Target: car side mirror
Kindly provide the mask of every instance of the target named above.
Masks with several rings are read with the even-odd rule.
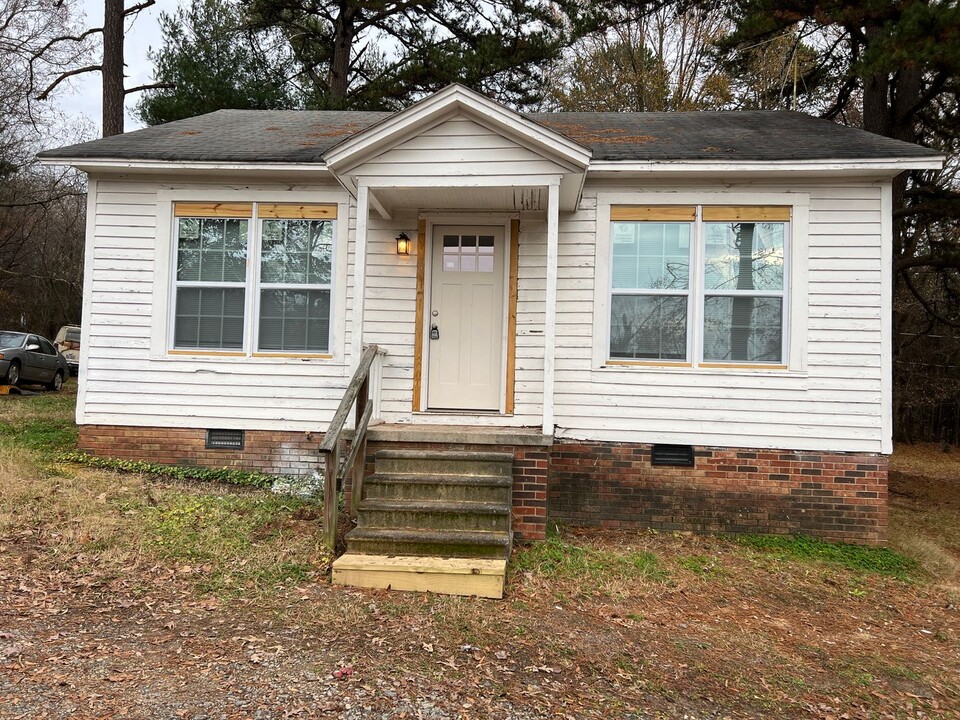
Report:
[[[28,344],[25,349],[28,351],[37,352],[41,349],[39,344]]]

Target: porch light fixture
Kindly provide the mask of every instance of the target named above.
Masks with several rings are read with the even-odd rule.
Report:
[[[400,232],[396,239],[397,245],[397,249],[396,251],[398,255],[407,256],[410,254],[410,239],[404,232]]]

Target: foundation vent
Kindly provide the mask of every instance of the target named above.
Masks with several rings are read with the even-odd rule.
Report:
[[[244,430],[213,429],[208,429],[206,435],[206,448],[211,449],[243,449],[244,445]]]
[[[651,462],[653,466],[668,466],[691,467],[695,466],[693,446],[685,445],[661,444],[654,444],[652,447],[652,458]]]

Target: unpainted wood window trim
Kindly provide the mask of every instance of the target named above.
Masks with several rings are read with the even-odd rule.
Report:
[[[698,203],[691,205],[630,205],[617,203],[609,206],[609,231],[606,235],[609,251],[607,261],[607,301],[604,362],[605,367],[658,367],[664,369],[698,369],[789,370],[790,345],[791,287],[794,205],[722,205],[714,203]],[[784,227],[783,287],[779,291],[707,290],[705,286],[705,225],[719,222],[783,223]],[[691,223],[692,228],[689,251],[690,267],[686,291],[682,292],[671,289],[626,289],[613,287],[613,225],[619,222]],[[748,361],[717,361],[704,359],[704,334],[705,304],[707,297],[747,297],[781,298],[781,347],[780,360],[776,362]],[[619,295],[680,297],[685,294],[687,298],[686,358],[682,359],[630,358],[617,358],[610,355],[613,297]]]

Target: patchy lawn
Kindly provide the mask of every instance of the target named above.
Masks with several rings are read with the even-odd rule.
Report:
[[[892,548],[868,549],[800,540],[753,537],[731,539],[659,534],[562,530],[514,555],[506,600],[496,601],[334,588],[327,583],[328,559],[318,545],[320,508],[312,503],[236,486],[184,481],[84,467],[54,459],[74,444],[72,383],[66,393],[0,401],[0,718],[270,718],[297,717],[392,718],[960,718],[960,450],[946,456],[933,447],[898,449],[891,486]]]

